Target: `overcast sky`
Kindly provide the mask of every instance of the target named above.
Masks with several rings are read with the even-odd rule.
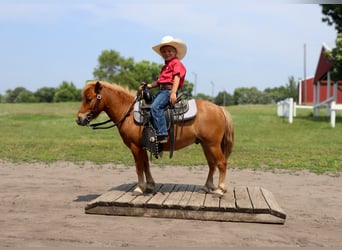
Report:
[[[151,62],[163,63],[162,59],[150,47],[159,43],[163,35],[170,35],[185,40],[189,50],[183,61],[188,71],[186,79],[193,83],[197,74],[197,85],[196,92],[211,95],[225,90],[232,94],[235,88],[256,86],[260,91],[270,87],[276,87],[288,83],[288,77],[304,78],[304,44],[306,44],[306,76],[313,76],[316,69],[321,48],[324,42],[330,44],[335,41],[336,35],[334,28],[322,22],[321,6],[314,4],[304,4],[284,2],[248,0],[240,1],[214,0],[95,0],[0,0],[0,93],[4,94],[6,90],[21,86],[33,91],[45,86],[57,87],[63,81],[73,82],[78,88],[82,88],[86,80],[93,79],[93,70],[98,64],[97,59],[103,50],[117,50],[124,58],[133,57],[136,62],[147,60]],[[140,82],[145,79],[135,79]]]

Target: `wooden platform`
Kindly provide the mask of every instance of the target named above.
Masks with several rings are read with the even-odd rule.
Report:
[[[152,193],[140,196],[133,196],[132,192],[138,183],[134,183],[124,184],[113,188],[108,192],[91,201],[86,206],[84,211],[88,214],[117,215],[120,216],[140,216],[166,218],[188,219],[218,221],[251,222],[284,224],[286,217],[285,213],[278,204],[270,191],[260,187],[249,187],[241,186],[231,187],[221,198],[217,198],[210,194],[199,192],[201,187],[197,185],[177,184],[157,184],[155,189]]]

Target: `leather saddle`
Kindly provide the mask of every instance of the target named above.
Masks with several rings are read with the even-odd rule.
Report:
[[[174,105],[174,108],[166,107],[165,114],[167,121],[169,121],[169,117],[168,112],[170,112],[173,114],[173,118],[176,122],[189,120],[193,119],[196,115],[197,111],[196,101],[193,99],[190,100],[182,99]],[[143,125],[147,122],[146,119],[151,117],[146,117],[146,112],[150,112],[151,106],[151,104],[145,103],[147,102],[143,99],[138,102],[135,103],[134,108],[134,118],[135,122],[141,125]],[[169,123],[168,126],[169,128]]]
[[[157,141],[157,137],[156,132],[152,124],[151,113],[151,102],[147,102],[143,99],[142,99],[135,103],[134,108],[134,121],[140,125],[144,126],[141,141],[142,147],[146,150],[150,151],[155,158],[159,158],[161,155],[163,150],[162,148],[162,144]],[[189,100],[183,99],[179,99],[173,107],[168,106],[165,110],[165,116],[166,118],[170,141],[170,158],[172,158],[174,149],[174,142],[178,132],[178,126],[183,126],[182,122],[193,119],[196,115],[197,111],[196,101],[193,99]],[[174,127],[176,123],[176,132],[175,134]]]

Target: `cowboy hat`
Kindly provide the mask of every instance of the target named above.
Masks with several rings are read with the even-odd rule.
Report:
[[[171,36],[164,36],[161,41],[161,43],[152,47],[153,50],[161,56],[162,56],[160,51],[161,47],[166,46],[170,46],[174,47],[177,51],[177,56],[179,59],[179,60],[183,59],[186,54],[187,50],[186,44],[180,39],[176,38],[174,38]]]

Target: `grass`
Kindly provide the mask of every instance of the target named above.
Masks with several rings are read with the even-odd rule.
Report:
[[[324,115],[323,110],[321,117],[312,117],[309,110],[298,110],[293,124],[289,124],[282,118],[276,117],[276,105],[245,105],[227,107],[232,114],[235,130],[235,143],[234,150],[229,160],[229,166],[241,168],[264,169],[277,169],[298,170],[305,169],[317,173],[339,174],[342,169],[341,141],[342,135],[342,116],[338,113],[336,126],[333,130],[330,126],[329,118]],[[60,160],[70,161],[81,164],[87,160],[98,164],[111,162],[134,166],[134,160],[129,150],[123,143],[116,128],[105,130],[93,130],[77,126],[75,122],[75,117],[80,103],[61,103],[41,104],[0,104],[0,158],[16,162],[52,162]],[[186,166],[205,165],[206,161],[200,146],[195,144],[175,153],[173,158],[169,159],[167,151],[162,159],[151,159],[155,165],[181,165]],[[104,120],[108,118],[103,113],[98,120]]]

